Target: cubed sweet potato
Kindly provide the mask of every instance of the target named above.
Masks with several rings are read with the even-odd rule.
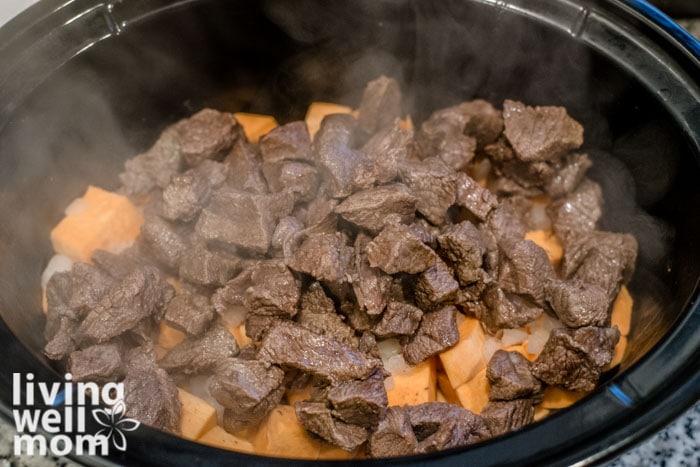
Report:
[[[460,405],[459,399],[455,390],[452,386],[446,374],[442,372],[437,372],[438,395],[442,394],[446,401],[450,403],[456,404]]]
[[[440,354],[439,357],[446,374],[453,388],[457,388],[471,379],[481,370],[486,367],[486,363],[483,357],[484,332],[478,320],[472,317],[468,317],[459,324],[460,341],[454,346]]]
[[[629,333],[631,325],[631,321],[633,306],[633,300],[626,286],[623,285],[613,303],[613,306],[611,320],[612,325],[617,326],[622,336],[627,336]]]
[[[455,391],[460,403],[463,407],[477,414],[481,413],[483,409],[489,401],[489,392],[490,388],[486,374],[486,367],[475,375],[471,380],[460,386]]]
[[[545,250],[551,263],[555,265],[559,264],[563,255],[563,248],[557,236],[550,230],[535,230],[526,232],[525,239],[532,241]]]
[[[436,364],[433,357],[421,363],[411,367],[410,371],[392,374],[390,386],[387,390],[388,401],[390,406],[417,405],[426,402],[432,402],[436,400]]]
[[[216,426],[217,420],[217,416],[216,409],[211,405],[205,401],[182,389],[178,388],[178,393],[181,404],[181,411],[180,424],[181,436],[191,440],[195,440],[201,437],[207,432]]]
[[[227,432],[221,427],[217,425],[212,428],[203,435],[197,441],[201,443],[222,449],[250,453],[254,453],[255,451],[252,444],[249,440],[239,437]]]
[[[308,108],[305,119],[309,133],[312,140],[319,129],[322,121],[325,116],[332,114],[342,113],[343,114],[350,114],[354,111],[350,107],[333,103],[317,102],[312,102]]]
[[[159,326],[160,326],[158,342],[158,345],[167,350],[171,349],[173,347],[183,341],[187,337],[184,333],[176,329],[169,326],[163,321],[161,321]]]
[[[270,131],[279,125],[274,116],[241,112],[233,113],[234,117],[242,127],[247,138],[250,142],[257,143],[259,139]]]
[[[321,444],[318,440],[312,439],[297,419],[294,408],[288,405],[277,405],[262,422],[254,439],[253,445],[257,454],[279,457],[305,459],[318,459],[320,452]]]
[[[547,409],[562,409],[568,407],[581,399],[587,395],[587,392],[576,392],[567,390],[557,386],[549,386],[544,389],[543,400],[541,407]]]

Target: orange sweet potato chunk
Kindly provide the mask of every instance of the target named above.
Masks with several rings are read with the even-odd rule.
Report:
[[[159,346],[166,350],[170,349],[184,340],[187,336],[182,332],[169,326],[163,321],[161,321],[159,326],[160,326],[158,342]]]
[[[178,388],[178,394],[181,405],[181,411],[180,424],[181,436],[187,439],[196,440],[201,437],[207,432],[216,426],[217,420],[217,415],[216,410],[212,405],[188,392],[182,389]]]
[[[262,422],[254,439],[253,444],[256,454],[278,457],[305,459],[318,459],[321,449],[321,443],[317,440],[311,438],[303,427],[298,421],[293,407],[288,405],[278,405]]]
[[[633,300],[627,288],[623,284],[613,304],[611,320],[612,325],[616,325],[618,328],[622,336],[627,336],[630,330],[631,324],[631,319],[633,307]]]
[[[456,393],[460,403],[463,407],[479,415],[489,401],[489,392],[490,388],[486,374],[485,368],[478,372],[476,376],[464,384],[456,388]]]
[[[392,374],[392,385],[387,390],[388,402],[390,406],[415,405],[421,404],[425,402],[432,402],[436,400],[436,364],[433,357],[419,364],[411,367],[410,371]]]
[[[581,399],[587,395],[587,392],[576,392],[567,390],[557,386],[548,386],[544,391],[541,407],[545,409],[562,409],[568,407]]]
[[[525,236],[525,239],[532,241],[545,250],[551,263],[556,265],[560,262],[563,255],[563,248],[557,236],[550,230],[535,230],[533,231],[528,231]]]
[[[483,356],[484,332],[477,318],[467,317],[460,323],[459,327],[460,341],[454,346],[440,354],[439,357],[446,374],[453,388],[457,388],[473,378],[478,372],[486,367],[486,363]]]
[[[221,427],[217,425],[212,428],[203,435],[197,441],[201,443],[222,449],[250,453],[254,453],[253,443],[245,438],[239,437],[227,432]]]
[[[247,138],[250,142],[257,143],[260,138],[278,126],[278,123],[273,116],[241,112],[232,114],[234,117],[242,127]]]
[[[343,114],[350,114],[354,111],[350,107],[333,103],[319,102],[312,102],[308,108],[305,119],[310,136],[312,140],[319,129],[322,121],[325,116],[332,114],[342,113]]]

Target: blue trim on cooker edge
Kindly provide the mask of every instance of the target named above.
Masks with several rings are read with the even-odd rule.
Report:
[[[700,41],[683,28],[666,14],[645,0],[622,0],[626,3],[660,26],[670,34],[697,57],[696,58],[700,59]]]

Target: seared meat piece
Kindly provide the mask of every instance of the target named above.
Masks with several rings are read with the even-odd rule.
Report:
[[[503,131],[504,127],[503,117],[500,111],[494,108],[492,104],[486,101],[479,99],[459,104],[461,112],[468,117],[463,130],[465,134],[477,138],[478,149],[483,149],[487,145],[496,141]]]
[[[297,402],[295,405],[295,411],[298,419],[305,429],[328,442],[338,446],[347,451],[352,451],[366,441],[368,436],[367,430],[361,426],[346,423],[339,419],[334,417],[331,410],[324,403],[318,402]]]
[[[426,219],[418,218],[409,226],[414,235],[418,237],[424,243],[434,249],[437,249],[437,237],[440,232],[440,228],[432,225]]]
[[[411,274],[416,274],[424,271],[434,265],[438,258],[434,251],[427,246],[417,237],[409,226],[398,224],[390,224],[383,229],[381,233],[368,244],[365,249],[371,267],[376,267],[389,274],[395,274],[399,272],[405,272]]]
[[[47,283],[47,303],[50,307],[54,303],[60,304],[70,309],[63,311],[66,315],[76,319],[84,317],[87,313],[97,307],[101,300],[115,283],[114,279],[94,266],[84,263],[75,263],[70,271],[62,274],[67,274]],[[64,279],[69,279],[70,285],[66,284]]]
[[[434,112],[422,125],[416,136],[416,140],[419,152],[422,158],[436,157],[440,159],[449,167],[454,170],[462,170],[473,159],[477,145],[476,139],[463,133],[470,117],[463,112],[462,104]]]
[[[230,165],[224,162],[219,162],[211,160],[204,160],[196,167],[184,173],[187,174],[191,173],[199,177],[203,177],[208,183],[211,188],[218,188],[228,180],[230,176]]]
[[[269,187],[274,192],[284,191],[298,200],[305,201],[309,201],[314,198],[318,189],[319,181],[318,173],[317,169],[308,163],[292,161],[284,161],[276,163],[263,165],[263,171]]]
[[[209,248],[202,242],[196,242],[183,252],[180,259],[179,272],[180,277],[194,284],[205,286],[222,286],[229,280],[239,271],[241,262],[239,258],[222,251],[216,251]]]
[[[416,303],[424,309],[429,309],[454,297],[459,289],[459,283],[454,278],[452,269],[441,260],[439,258],[434,265],[419,275],[415,287],[415,295]]]
[[[409,415],[410,422],[417,441],[416,453],[422,453],[433,452],[474,443],[490,437],[489,429],[482,418],[466,409],[455,405],[441,402],[428,402],[419,405],[404,407]]]
[[[342,198],[348,196],[352,191],[352,181],[355,168],[360,161],[360,156],[350,147],[357,122],[351,115],[343,114],[332,114],[325,117],[322,122],[313,144],[317,166],[321,168],[328,182],[328,192],[334,198]]]
[[[258,314],[292,317],[297,314],[297,306],[300,296],[300,285],[290,270],[280,261],[264,261],[259,263],[251,269],[250,285],[245,292],[245,303],[248,309]]]
[[[534,408],[531,401],[527,399],[518,399],[509,401],[492,401],[487,404],[482,411],[481,415],[486,423],[490,431],[492,436],[497,436],[520,428],[534,422]]]
[[[99,384],[111,381],[119,381],[125,376],[125,367],[122,352],[120,346],[116,343],[111,343],[99,344],[80,350],[71,352],[68,367],[74,381],[83,381],[94,382]]]
[[[192,168],[207,159],[219,160],[223,158],[231,147],[236,139],[244,137],[242,128],[231,114],[227,112],[221,112],[211,109],[204,109],[177,125],[180,145],[180,150],[185,162]]]
[[[547,194],[553,198],[558,198],[572,192],[581,182],[584,178],[587,171],[593,165],[586,153],[571,153],[560,160],[555,167],[556,171],[545,187]]]
[[[379,233],[386,226],[393,223],[407,223],[413,219],[417,200],[409,191],[407,187],[401,184],[390,184],[364,190],[351,195],[336,207],[334,211],[348,221],[375,234]]]
[[[292,212],[294,201],[287,195],[261,195],[242,192],[226,188],[221,188],[212,194],[211,202],[201,213],[195,227],[196,232],[207,241],[219,242],[225,245],[242,248],[258,253],[263,253],[267,252],[277,220]]]
[[[309,202],[307,208],[305,223],[309,228],[322,224],[331,224],[329,218],[335,219],[336,217],[333,211],[335,207],[339,204],[338,200],[330,198],[328,194],[326,193],[322,185],[316,198]],[[332,223],[325,233],[333,233],[336,229],[336,224]]]
[[[267,164],[285,161],[304,161],[313,162],[313,155],[308,130],[304,121],[296,121],[278,127],[272,130],[261,138],[259,144],[263,162]]]
[[[399,84],[395,79],[384,76],[380,76],[366,85],[359,109],[359,126],[361,130],[368,134],[372,134],[385,127],[392,124],[395,120],[401,116],[401,93]]]
[[[245,320],[245,332],[248,337],[255,342],[260,342],[267,331],[277,322],[286,321],[286,319],[279,316],[264,314],[260,314],[252,312],[247,312]]]
[[[259,155],[255,147],[244,138],[240,138],[234,144],[226,157],[224,162],[228,167],[228,177],[227,182],[233,188],[243,191],[260,194],[268,192],[268,187],[262,172],[262,163]]]
[[[503,103],[504,133],[519,159],[526,161],[544,161],[555,160],[571,150],[576,149],[583,144],[583,129],[581,125],[570,117],[563,107],[530,107],[518,102],[507,100]]]
[[[353,248],[347,245],[347,237],[341,232],[323,234],[314,234],[307,237],[300,245],[291,258],[287,258],[287,263],[290,268],[296,271],[308,274],[320,281],[339,282],[347,282],[350,271],[350,266],[353,259]]]
[[[583,180],[572,193],[552,203],[548,208],[548,212],[553,222],[553,230],[566,245],[572,236],[594,231],[602,213],[602,194],[599,184],[589,180]]]
[[[498,194],[516,194],[527,195],[529,190],[540,190],[554,177],[556,169],[553,163],[541,160],[525,161],[519,159],[512,149],[503,138],[494,143],[485,147],[485,151],[492,161],[494,174],[504,176],[504,181],[496,183],[495,190]],[[505,180],[514,183],[511,187]]]
[[[517,238],[524,238],[526,229],[519,215],[512,206],[507,203],[501,202],[488,216],[486,223],[490,232],[499,243],[502,238],[510,237]]]
[[[190,336],[197,336],[203,333],[214,319],[215,315],[215,311],[208,296],[203,295],[193,288],[189,287],[183,287],[183,290],[170,301],[167,306],[165,311],[164,320],[171,326],[184,332]]]
[[[211,297],[211,302],[216,312],[222,315],[232,307],[245,306],[245,292],[251,285],[252,267],[245,269],[234,278],[227,282],[225,286],[216,290]]]
[[[236,356],[240,351],[234,336],[224,327],[216,322],[200,337],[191,337],[181,342],[168,351],[166,355],[158,362],[160,367],[171,373],[175,373],[187,375],[201,374],[212,370],[222,360]]]
[[[354,329],[346,324],[341,315],[337,314],[334,303],[325,293],[320,283],[314,282],[303,295],[301,301],[301,306],[298,314],[296,320],[301,326],[317,334],[326,336],[353,348],[357,348],[358,344],[358,339],[355,335]]]
[[[47,315],[47,323],[44,333],[47,343],[44,349],[44,353],[49,359],[56,360],[61,360],[69,355],[77,349],[80,338],[77,334],[80,325],[79,321],[70,317],[49,312]]]
[[[369,331],[377,320],[377,315],[369,315],[367,311],[363,310],[356,304],[351,301],[345,301],[340,304],[340,313],[345,316],[347,323],[354,329],[359,332]]]
[[[545,285],[545,299],[562,323],[569,327],[575,328],[585,326],[606,326],[610,321],[609,308],[610,302],[605,289],[595,284],[586,284],[577,279],[566,281],[551,281]]]
[[[440,253],[454,265],[456,275],[461,285],[467,285],[481,279],[481,267],[483,263],[483,257],[486,252],[486,244],[480,231],[472,224],[468,221],[464,221],[458,224],[447,226],[437,238]]]
[[[183,253],[188,250],[189,244],[186,231],[182,227],[177,227],[173,224],[157,216],[147,216],[144,223],[141,228],[141,233],[140,238],[149,254],[153,256],[157,261],[171,270],[177,270]]]
[[[137,267],[149,264],[149,259],[140,251],[144,246],[139,242],[135,242],[134,244],[117,254],[112,253],[104,250],[95,250],[92,255],[92,263],[102,271],[106,273],[114,279],[119,280],[128,274]]]
[[[372,457],[376,458],[395,457],[416,454],[418,442],[412,428],[409,415],[405,406],[389,406],[385,416],[380,422],[377,428],[371,435],[369,439],[369,451]]]
[[[497,206],[498,202],[497,198],[487,189],[483,187],[464,172],[458,172],[456,184],[456,199],[455,204],[465,208],[480,220],[485,221],[489,213]]]
[[[269,330],[264,336],[259,351],[259,358],[270,363],[296,368],[318,376],[333,383],[367,377],[377,368],[381,368],[381,361],[367,356],[362,353],[326,336],[316,334],[298,325],[288,321],[273,323]]]
[[[330,387],[327,393],[327,397],[331,407],[333,416],[347,423],[364,427],[373,430],[384,416],[388,403],[387,395],[381,371],[377,371],[365,380],[346,381]]]
[[[421,309],[409,303],[393,301],[389,303],[380,320],[372,329],[375,335],[379,337],[408,336],[412,335],[420,325],[423,314]]]
[[[361,159],[355,168],[353,175],[353,182],[355,186],[364,189],[370,188],[374,185],[387,183],[397,178],[399,166],[409,157],[409,147],[413,135],[413,131],[402,130],[399,126],[399,122],[395,121],[392,125],[387,126],[375,133],[363,147],[360,152]]]
[[[178,390],[173,380],[166,371],[157,366],[151,349],[143,347],[138,347],[131,350],[127,357],[126,377],[123,382],[125,398],[126,415],[152,427],[178,435],[180,431],[180,420],[181,404],[179,400]]]
[[[571,391],[589,391],[595,388],[603,368],[612,360],[614,348],[620,337],[620,331],[616,328],[606,328],[589,326],[576,329],[568,329],[564,328],[552,330],[549,340],[533,365],[533,374],[539,379],[548,384],[560,385]]]
[[[503,238],[499,243],[501,252],[498,279],[500,287],[505,291],[525,295],[530,298],[536,303],[542,305],[544,304],[544,287],[547,281],[554,279],[556,275],[552,265],[545,251],[532,241],[509,238]]]
[[[403,355],[407,363],[413,365],[417,364],[438,353],[456,344],[459,340],[459,334],[457,326],[456,317],[457,309],[453,306],[447,306],[441,309],[424,314],[420,325],[415,334],[408,339],[402,346]]]
[[[493,286],[487,288],[483,295],[483,301],[486,307],[481,309],[481,313],[478,317],[482,322],[490,331],[494,332],[498,329],[509,328],[517,328],[523,326],[537,318],[544,310],[538,306],[522,297],[514,294],[507,294],[499,287]]]
[[[297,218],[292,216],[288,216],[280,219],[273,233],[271,241],[271,247],[274,252],[281,252],[284,258],[291,256],[294,250],[296,236],[304,229],[304,224]]]
[[[174,290],[162,277],[159,271],[149,266],[144,266],[136,269],[117,284],[102,298],[96,308],[89,312],[80,326],[79,330],[80,334],[97,343],[102,343],[121,334],[137,325],[141,320],[153,316],[160,317],[166,304],[174,297]]]
[[[371,241],[370,237],[360,232],[357,236],[354,247],[355,251],[355,259],[354,268],[355,276],[353,279],[352,284],[358,306],[371,315],[378,315],[383,311],[387,303],[389,289],[392,281],[391,276],[384,274],[381,270],[371,267],[367,257],[366,248],[367,244]]]
[[[434,225],[444,225],[447,211],[455,202],[457,177],[456,173],[438,158],[432,157],[417,163],[406,162],[400,168],[401,177],[405,185],[410,189],[412,194],[417,198],[416,209]]]
[[[513,351],[497,350],[488,363],[486,375],[490,384],[489,399],[493,401],[508,400],[523,398],[541,398],[541,393],[542,389],[540,381],[535,378],[532,374],[530,361],[517,351]]]
[[[224,359],[219,363],[209,384],[209,393],[226,409],[224,413],[224,428],[230,432],[238,431],[248,426],[257,424],[263,418],[280,402],[285,390],[283,384],[284,372],[279,368],[257,360],[243,360],[235,358]]]
[[[173,221],[178,220],[188,222],[194,219],[209,201],[212,189],[209,179],[202,173],[196,170],[192,169],[184,173],[173,176],[168,184],[163,191],[160,215],[164,218]]]

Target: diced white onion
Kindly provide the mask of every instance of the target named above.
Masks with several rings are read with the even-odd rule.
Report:
[[[528,333],[521,329],[503,329],[503,335],[501,341],[503,347],[508,347],[519,344],[523,343],[528,337]]]
[[[400,343],[398,339],[385,339],[377,342],[378,352],[380,357],[386,365],[386,363],[390,357],[397,354],[401,354],[401,347]]]
[[[410,372],[411,367],[405,360],[401,353],[390,356],[384,363],[384,368],[392,374],[397,374],[406,373]]]
[[[546,230],[550,229],[552,225],[551,220],[548,215],[546,211],[547,205],[544,204],[534,203],[529,213],[532,226],[535,230]]]
[[[384,381],[385,390],[389,391],[393,389],[394,387],[394,381],[393,377],[389,376],[390,377],[385,378]]]
[[[42,275],[41,280],[41,286],[45,289],[51,277],[56,273],[70,270],[72,268],[73,262],[71,259],[66,256],[57,254],[52,257],[49,261]]]
[[[186,389],[193,395],[203,400],[214,407],[217,412],[218,423],[221,424],[223,419],[223,415],[224,407],[216,401],[216,399],[209,393],[209,385],[211,376],[207,375],[198,375],[190,378],[188,387]]]
[[[78,215],[85,211],[89,206],[89,202],[83,198],[76,198],[66,207],[64,212],[66,216]]]
[[[497,338],[493,336],[486,336],[482,349],[484,360],[488,363],[496,351],[502,348],[502,342]]]
[[[539,328],[529,336],[527,344],[527,351],[528,353],[537,355],[541,352],[549,338],[550,330]]]

